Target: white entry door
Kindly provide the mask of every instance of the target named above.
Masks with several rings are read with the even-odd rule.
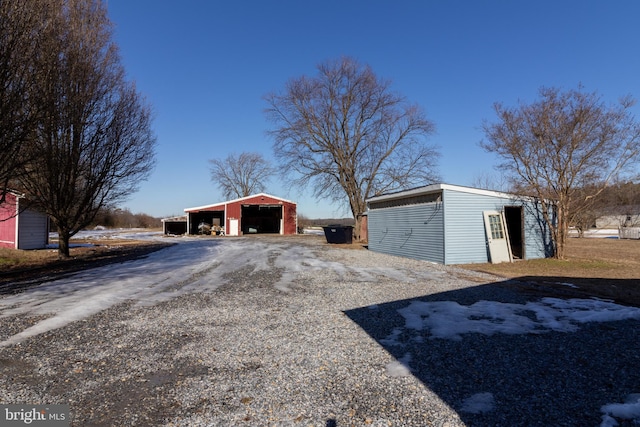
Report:
[[[238,236],[239,234],[239,223],[238,219],[230,219],[229,222],[229,233],[227,233],[227,235],[232,236]]]
[[[511,250],[503,213],[496,211],[483,211],[484,216],[485,228],[489,246],[490,257],[492,263],[511,262],[512,260]]]

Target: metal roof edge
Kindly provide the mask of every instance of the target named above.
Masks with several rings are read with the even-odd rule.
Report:
[[[430,185],[424,186],[406,190],[402,190],[402,191],[384,194],[366,199],[366,203],[385,200],[390,200],[413,196],[417,195],[426,194],[434,192],[441,190],[441,184],[432,184]]]
[[[379,196],[375,196],[366,200],[367,203],[387,200],[391,200],[437,192],[437,191],[448,190],[468,193],[473,194],[490,196],[504,198],[514,199],[535,200],[531,197],[502,192],[482,189],[442,183],[439,183],[393,193],[385,194]]]

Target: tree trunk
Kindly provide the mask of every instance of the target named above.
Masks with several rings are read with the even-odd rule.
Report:
[[[352,215],[355,222],[353,232],[353,240],[360,242],[360,234],[361,229],[362,215],[366,210],[366,204],[364,199],[359,199],[351,198],[350,202]]]
[[[362,216],[360,215],[355,215],[354,218],[355,222],[353,232],[353,236],[354,240],[358,242],[360,241],[361,221]]]
[[[65,230],[59,230],[58,235],[58,255],[59,259],[67,259],[70,257],[70,253],[69,244],[71,236],[69,232]]]
[[[557,224],[556,236],[555,247],[555,258],[560,259],[565,259],[565,249],[568,230],[568,208],[564,205],[558,205]]]

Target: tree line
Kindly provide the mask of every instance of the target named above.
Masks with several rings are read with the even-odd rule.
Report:
[[[101,210],[115,207],[136,191],[140,182],[148,177],[154,165],[156,140],[151,128],[152,116],[151,108],[132,82],[127,80],[113,36],[113,27],[101,0],[32,0],[10,1],[0,0],[0,138],[0,194],[3,200],[7,190],[15,190],[25,194],[28,207],[48,214],[59,233],[59,256],[69,257],[69,239],[92,222]]]
[[[124,228],[162,228],[162,223],[161,219],[152,216],[144,213],[132,213],[129,209],[109,208],[102,208],[96,215],[96,216],[89,226],[90,227]]]

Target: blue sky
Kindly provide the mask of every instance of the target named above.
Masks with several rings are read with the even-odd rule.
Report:
[[[556,1],[403,0],[231,1],[107,0],[108,13],[115,26],[115,36],[127,74],[155,109],[154,130],[158,139],[157,165],[149,180],[123,205],[135,213],[143,212],[160,217],[182,214],[184,208],[224,201],[221,192],[211,180],[208,159],[245,151],[258,152],[273,161],[272,142],[265,132],[273,126],[266,120],[264,94],[282,89],[289,78],[315,74],[318,63],[348,55],[370,66],[379,77],[392,81],[392,88],[421,106],[438,130],[429,140],[440,147],[439,173],[446,184],[471,185],[481,176],[493,173],[498,159],[480,149],[482,122],[496,120],[492,107],[496,101],[511,106],[520,101],[533,102],[540,86],[574,88],[581,83],[587,91],[598,91],[606,101],[614,102],[624,95],[640,98],[640,2],[578,0]],[[299,212],[311,218],[350,216],[346,208],[311,198],[312,189],[290,191],[276,178],[266,192],[297,202]]]

